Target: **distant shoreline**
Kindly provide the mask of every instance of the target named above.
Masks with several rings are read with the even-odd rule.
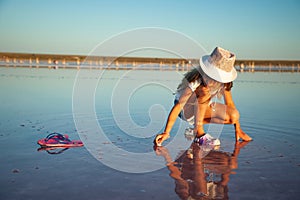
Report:
[[[73,55],[51,54],[18,53],[0,52],[0,65],[3,66],[47,68],[75,68],[79,69],[84,68],[93,68],[97,69],[101,68],[118,69],[147,69],[158,70],[176,70],[187,71],[193,66],[198,65],[198,58],[189,58],[185,59],[181,58],[171,58],[149,57],[124,57],[102,56]],[[261,71],[300,72],[300,60],[260,60],[240,59],[235,61],[235,66],[238,71],[248,71],[252,72],[257,71]]]

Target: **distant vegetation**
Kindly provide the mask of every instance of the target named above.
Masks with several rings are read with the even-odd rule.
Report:
[[[192,58],[188,59],[178,58],[164,58],[142,57],[120,57],[98,56],[71,55],[51,54],[41,54],[19,53],[0,53],[0,65],[4,66],[29,67],[68,68],[98,68],[121,69],[141,69],[164,70],[181,70],[183,71],[188,70],[192,67],[198,65],[198,59]],[[249,72],[259,71],[300,72],[300,60],[236,60],[235,66],[238,71],[251,71]]]

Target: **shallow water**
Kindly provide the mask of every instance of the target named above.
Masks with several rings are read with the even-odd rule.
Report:
[[[230,162],[221,161],[219,153],[207,155],[200,166],[192,163],[185,153],[177,157],[188,148],[191,142],[184,137],[184,130],[188,125],[178,120],[173,130],[172,135],[160,153],[165,156],[168,149],[172,161],[177,160],[166,168],[163,156],[158,156],[153,150],[152,142],[155,134],[162,130],[168,113],[172,105],[174,91],[181,78],[182,73],[166,71],[117,71],[83,70],[79,73],[75,70],[56,70],[1,67],[0,72],[0,86],[1,90],[0,107],[0,140],[1,152],[0,199],[63,199],[66,195],[73,199],[179,199],[186,195],[197,199],[201,189],[199,179],[204,177],[198,174],[199,167],[204,166],[203,170],[208,175],[205,179],[210,189],[211,198],[214,192],[225,198],[234,199],[294,199],[299,198],[300,149],[299,122],[300,77],[298,73],[240,73],[232,91],[237,106],[241,114],[241,126],[254,140],[239,150],[237,167],[231,167],[234,160],[231,154],[235,150],[234,129],[230,124],[222,127],[220,152],[231,152],[225,156]],[[35,142],[53,131],[68,134],[71,139],[82,139],[85,143],[85,147],[79,148],[37,151],[39,147]],[[219,186],[224,175],[229,176],[229,182],[222,182],[223,186]],[[97,121],[97,129],[87,125],[92,121]],[[84,112],[90,105],[93,101],[92,109],[95,113]],[[103,141],[96,140],[99,133],[104,133]],[[88,92],[90,88],[94,92],[91,100]],[[82,101],[78,101],[76,94],[82,95]],[[182,179],[176,179],[177,172]],[[212,180],[218,184],[212,185]]]

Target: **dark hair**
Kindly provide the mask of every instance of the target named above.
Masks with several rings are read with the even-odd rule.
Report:
[[[230,91],[233,86],[233,82],[228,82],[230,83],[226,83],[225,82],[224,87],[226,91]]]
[[[199,79],[201,75],[199,71],[199,69],[195,68],[185,74],[184,78],[189,82],[192,82]]]
[[[201,83],[199,83],[203,86],[205,86],[205,82],[203,80],[203,76],[204,72],[201,70],[200,66],[194,68],[188,72],[184,74],[184,77],[181,82],[178,86],[177,89],[183,88],[181,87],[183,86],[187,86],[188,84],[189,83],[200,79]]]

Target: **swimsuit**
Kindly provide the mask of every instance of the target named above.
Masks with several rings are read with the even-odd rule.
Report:
[[[193,125],[194,123],[194,115],[188,118],[186,118],[184,114],[185,109],[185,105],[181,111],[178,116],[183,120],[188,122],[189,124]],[[197,80],[188,83],[188,86],[192,91],[194,93],[196,89],[200,86],[202,82],[201,79],[197,79]],[[179,88],[175,94],[174,105],[178,103],[183,91],[184,91],[184,88]],[[219,95],[216,95],[221,91],[223,87],[218,87],[220,88],[214,88],[214,91],[211,92],[211,98],[209,104],[210,106],[213,103],[212,98]],[[194,103],[188,102],[185,104],[192,104]]]

